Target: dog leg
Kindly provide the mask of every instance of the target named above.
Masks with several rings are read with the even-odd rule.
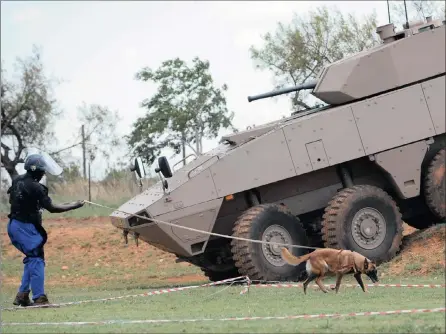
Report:
[[[363,282],[361,275],[360,271],[359,273],[358,271],[354,276],[358,283],[361,287],[363,291],[364,292],[368,292],[366,287]]]
[[[336,284],[335,289],[337,294],[341,283],[342,277],[343,279],[343,274],[341,273],[337,273],[336,276],[337,276],[336,280]]]
[[[323,278],[323,276],[319,276],[316,280],[316,283],[324,293],[328,293],[328,292],[323,285],[321,281]]]
[[[313,273],[311,273],[307,279],[303,284],[304,292],[305,295],[306,293],[307,287],[310,282],[314,280],[314,279],[318,276]]]

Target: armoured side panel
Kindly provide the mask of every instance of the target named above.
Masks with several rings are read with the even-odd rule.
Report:
[[[379,153],[374,155],[375,161],[378,165],[388,173],[395,186],[398,191],[401,198],[411,198],[419,195],[421,187],[420,183],[421,179],[421,165],[429,145],[424,140]]]
[[[306,149],[309,156],[311,165],[312,165],[312,169],[315,170],[323,168],[329,166],[327,155],[325,150],[324,145],[322,140],[318,140],[313,142],[309,143],[306,144]]]
[[[210,231],[210,228],[215,220],[217,215],[216,209],[211,209],[209,210],[187,216],[182,218],[180,223],[180,221],[176,221],[176,223],[182,226],[189,227],[206,231]],[[184,242],[193,242],[202,241],[203,238],[207,239],[209,237],[205,234],[201,233],[187,230],[179,228],[172,228],[172,232],[180,239]]]
[[[182,210],[178,210],[175,212],[170,212],[157,217],[157,219],[170,222],[174,224],[197,229],[209,232],[211,231],[223,200],[222,198],[212,200],[198,204],[192,207],[186,208]],[[193,243],[207,240],[209,236],[202,233],[190,231],[184,229],[166,226],[177,238],[186,243]]]
[[[371,154],[391,148],[402,145],[435,135],[434,127],[420,83],[415,85],[405,88],[352,105],[353,112],[366,154]]]
[[[222,137],[222,141],[227,140],[234,144],[238,145],[253,139],[254,138],[258,137],[270,131],[275,127],[276,127],[280,121],[281,120],[262,125],[249,130],[242,131],[225,136]]]
[[[132,216],[132,214],[137,214],[158,201],[163,197],[163,192],[161,182],[158,182],[142,193],[137,195],[133,198],[119,207],[123,212],[119,211],[115,211],[110,215],[112,219],[111,221],[113,225],[119,228],[125,228],[129,227],[128,222],[125,220]]]
[[[308,117],[296,120],[283,128],[291,154],[297,175],[305,173],[349,160],[355,159],[365,155],[364,149],[353,117],[352,110],[350,106],[331,109],[319,114],[315,114]],[[319,156],[315,156],[315,161],[312,162],[310,158],[315,152],[316,146],[321,153]],[[323,163],[324,156],[328,160],[326,164]]]
[[[172,178],[168,179],[169,187],[169,191],[172,191],[189,181],[190,177],[190,173],[194,171],[209,160],[213,158],[211,155],[202,155],[197,158],[186,165],[177,170],[173,171],[173,175]]]
[[[293,214],[298,215],[302,214],[326,207],[328,203],[339,190],[342,189],[342,183],[338,183],[333,185],[323,188],[316,189],[299,195],[287,198],[276,202],[277,203],[283,203],[290,209]]]
[[[243,145],[236,149],[229,152],[216,163],[210,167],[217,192],[218,197],[220,197],[253,188],[258,186],[294,176],[296,175],[284,134],[281,128]]]
[[[192,243],[205,242],[209,239],[208,235],[166,225],[158,223],[148,223],[139,226],[133,227],[132,230],[140,234],[140,238],[145,241],[158,247],[161,245],[166,249],[173,251],[183,256],[190,256],[194,253],[191,248]],[[158,220],[165,221],[174,224],[193,228],[210,232],[212,229],[223,199],[219,198],[171,212],[155,217]]]
[[[434,125],[435,133],[438,135],[446,132],[446,117],[445,94],[446,90],[445,83],[445,76],[443,76],[422,84],[421,84],[424,94],[429,111]]]
[[[163,200],[157,202],[148,208],[149,215],[158,216],[165,213],[177,210],[217,198],[217,194],[210,170],[206,169],[179,187],[163,198]],[[192,173],[195,172],[191,170]]]
[[[389,90],[445,73],[445,25],[435,29],[427,31],[383,45],[342,61],[327,65],[327,69],[312,94],[329,104],[341,104]]]

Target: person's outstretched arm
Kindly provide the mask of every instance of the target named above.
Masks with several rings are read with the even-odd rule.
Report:
[[[79,200],[74,202],[61,204],[57,204],[53,203],[46,190],[43,185],[38,185],[40,186],[36,188],[36,192],[37,198],[44,209],[48,210],[51,213],[60,213],[73,210],[81,207],[85,204],[83,200]]]

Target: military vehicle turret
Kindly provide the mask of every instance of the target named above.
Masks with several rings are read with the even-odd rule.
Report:
[[[280,247],[212,236],[137,218],[135,214],[205,231],[264,241],[355,250],[380,263],[390,260],[400,250],[403,221],[417,228],[425,228],[446,218],[445,197],[445,22],[428,18],[424,21],[406,25],[401,32],[396,32],[393,23],[376,28],[382,42],[378,46],[325,66],[317,76],[315,82],[249,98],[250,101],[302,89],[311,90],[311,94],[327,104],[323,107],[294,114],[289,117],[223,137],[216,148],[197,157],[177,171],[172,171],[166,158],[159,158],[157,172],[162,180],[124,204],[111,215],[112,224],[128,233],[133,233],[145,242],[175,254],[180,261],[186,261],[200,267],[212,281],[242,275],[258,280],[296,280],[302,268],[289,266],[280,257]],[[141,160],[137,159],[134,167],[135,175],[144,176]],[[309,249],[290,248],[294,255],[305,254]]]

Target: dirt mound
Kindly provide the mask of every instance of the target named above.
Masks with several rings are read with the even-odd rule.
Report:
[[[446,224],[440,224],[428,229],[422,230],[418,230],[411,228],[405,230],[405,235],[403,240],[402,249],[398,256],[391,261],[383,266],[385,272],[392,276],[408,276],[406,275],[416,276],[437,275],[444,276],[446,267],[445,262],[445,258]]]
[[[112,226],[108,217],[96,217],[83,219],[63,218],[58,218],[45,221],[44,225],[48,233],[48,242],[45,250],[48,268],[46,281],[49,286],[63,285],[94,286],[102,285],[106,282],[121,282],[128,285],[139,285],[150,284],[154,282],[182,283],[188,281],[207,281],[206,277],[201,273],[200,269],[186,263],[175,263],[177,257],[140,241],[138,249],[130,236],[128,246],[125,246],[122,235],[119,230]],[[433,274],[444,275],[445,267],[445,246],[446,226],[443,224],[426,230],[420,231],[405,225],[402,251],[394,260],[382,266],[380,271],[393,276],[404,275],[427,275]],[[1,220],[1,236],[3,271],[0,280],[2,284],[17,286],[20,282],[22,254],[10,244],[6,231],[6,220]]]
[[[187,263],[175,263],[176,257],[172,254],[160,250],[140,240],[138,248],[130,234],[127,247],[120,230],[112,226],[108,217],[95,217],[82,219],[58,218],[45,221],[44,226],[48,233],[48,241],[45,248],[45,252],[47,267],[47,282],[48,286],[69,284],[83,286],[99,285],[107,281],[121,281],[145,284],[166,280],[170,283],[180,283],[186,280],[197,281],[206,280],[205,276],[201,274],[200,270]],[[6,230],[6,223],[2,221],[1,232],[2,256],[6,266],[1,279],[3,284],[11,284],[16,285],[20,282],[22,254],[11,245]]]

